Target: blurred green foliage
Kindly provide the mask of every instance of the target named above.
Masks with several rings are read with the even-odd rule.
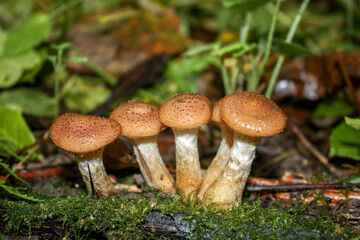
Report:
[[[35,140],[34,136],[20,112],[0,105],[0,142],[1,140],[0,149],[0,156],[10,156],[15,151],[25,146],[32,144]]]
[[[17,84],[20,80],[23,82],[32,81],[37,72],[39,71],[43,62],[43,58],[40,52],[34,50],[35,47],[45,40],[49,38],[52,28],[52,23],[48,15],[42,14],[36,14],[22,24],[8,31],[0,31],[0,88],[10,88]]]
[[[334,129],[331,134],[330,139],[330,146],[329,157],[335,157],[335,156],[353,159],[356,160],[360,160],[360,120],[346,117],[355,113],[356,111],[355,107],[348,102],[344,100],[336,99],[332,99],[319,103],[314,111],[312,116],[312,120],[316,121],[316,120],[328,118],[341,118],[345,117],[345,121],[340,122]]]
[[[349,125],[344,122],[339,123],[331,133],[330,140],[330,149],[329,156],[332,157],[338,156],[352,159],[356,160],[360,160],[360,130],[356,129]]]
[[[341,117],[347,116],[352,114],[356,111],[355,107],[348,102],[344,100],[336,99],[330,99],[332,100],[327,100],[319,103],[315,109],[312,115],[312,120],[316,120],[324,118]]]
[[[55,104],[54,99],[50,97],[41,91],[35,88],[29,88],[19,87],[9,90],[5,91],[0,94],[0,103],[6,106],[10,106],[19,110],[19,112],[37,117],[52,117],[54,114]]]
[[[360,118],[353,118],[345,117],[345,123],[350,126],[357,130],[360,130]]]

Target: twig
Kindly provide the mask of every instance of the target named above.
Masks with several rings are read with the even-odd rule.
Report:
[[[341,51],[337,51],[336,53],[338,62],[342,73],[345,81],[348,86],[349,89],[352,96],[354,102],[359,114],[360,114],[360,103],[358,98],[357,95],[356,91],[351,81],[344,65],[342,53]]]
[[[260,198],[268,201],[275,200],[282,200],[286,202],[291,203],[297,202],[310,204],[315,202],[319,204],[325,204],[332,207],[336,207],[341,201],[345,201],[348,199],[356,199],[360,200],[360,192],[348,192],[344,190],[324,189],[322,190],[315,190],[314,194],[309,195],[299,192],[293,193],[295,192],[282,192],[263,194],[260,195]]]
[[[37,151],[40,145],[39,142],[43,142],[41,140],[37,142],[36,141],[34,148],[31,150],[29,152],[18,164],[14,165],[12,169],[14,172],[22,166],[29,158],[35,151]],[[49,131],[48,131],[43,135],[42,140],[48,139],[49,133]],[[7,174],[4,179],[6,180],[10,175],[11,174]]]
[[[12,155],[5,160],[4,163],[9,164],[10,162],[13,158],[17,158],[20,162],[22,159],[18,156],[24,153],[27,150],[35,146],[44,144],[45,142],[49,140],[49,137],[47,137],[36,141],[35,143],[30,144],[26,146],[25,146],[16,152],[16,155]]]
[[[331,173],[336,174],[337,171],[335,167],[329,163],[328,159],[321,153],[315,148],[313,147],[311,143],[304,135],[299,129],[297,126],[293,126],[292,129],[293,131],[297,136],[305,148],[306,147],[316,158],[316,159],[320,161]]]
[[[360,184],[298,184],[294,185],[290,184],[291,185],[266,186],[248,186],[247,185],[246,190],[250,192],[283,192],[302,191],[306,190],[323,189],[345,189],[353,187],[360,187]]]

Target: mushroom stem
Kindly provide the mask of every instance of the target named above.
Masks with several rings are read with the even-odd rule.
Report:
[[[233,130],[230,128],[225,124],[220,123],[218,124],[221,130],[222,135],[222,139],[220,144],[216,155],[213,160],[211,164],[208,168],[204,177],[201,183],[200,188],[198,193],[198,197],[201,201],[202,200],[205,193],[209,187],[216,179],[219,175],[228,161],[229,160],[230,150],[232,146],[233,140]]]
[[[108,198],[117,194],[114,183],[112,183],[105,170],[102,159],[103,149],[95,152],[91,154],[77,156],[78,165],[82,176],[89,194],[93,194],[102,198]]]
[[[251,169],[251,165],[255,157],[255,150],[260,142],[261,138],[255,137],[250,137],[234,132],[234,138],[233,147],[231,148],[230,157],[228,162],[224,169],[214,183],[209,187],[204,196],[204,202],[208,205],[214,202],[214,206],[220,209],[230,209],[235,205],[241,203],[245,185]]]
[[[201,169],[199,159],[198,149],[197,145],[198,137],[198,128],[190,129],[176,129],[172,128],[175,136],[176,160],[176,185],[181,194],[186,196],[190,194],[195,194],[199,187],[201,182]]]
[[[134,139],[130,139],[134,147],[134,151],[141,171],[148,185],[152,187],[160,189],[166,192],[174,194],[175,192],[175,184],[173,178],[166,167],[160,155],[157,143],[157,134],[156,136],[146,137],[135,140]]]
[[[92,195],[93,193],[93,188],[91,182],[91,178],[89,170],[88,162],[86,160],[85,161],[83,156],[77,156],[76,159],[77,160],[79,169],[82,176],[82,178],[86,186],[87,191],[89,195]]]

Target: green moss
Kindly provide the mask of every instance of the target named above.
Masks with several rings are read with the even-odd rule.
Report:
[[[148,192],[144,196],[131,200],[123,197],[108,199],[96,199],[86,196],[82,196],[63,198],[55,198],[39,203],[33,203],[24,201],[10,202],[6,200],[0,200],[0,204],[3,208],[7,217],[7,230],[16,232],[22,223],[28,226],[41,226],[46,218],[53,218],[62,223],[64,227],[68,229],[67,236],[72,236],[76,239],[80,239],[95,232],[104,234],[104,236],[125,239],[140,239],[152,237],[151,233],[141,230],[140,226],[149,211],[155,209],[174,212],[189,213],[188,219],[194,223],[194,230],[190,237],[197,238],[209,235],[219,238],[230,236],[239,238],[246,235],[252,239],[286,239],[286,237],[275,233],[278,229],[283,232],[292,231],[311,231],[323,234],[334,236],[339,232],[339,227],[332,222],[328,209],[318,214],[319,218],[315,220],[305,217],[304,213],[310,206],[301,205],[286,211],[262,208],[259,201],[253,202],[247,202],[229,212],[212,209],[206,211],[202,206],[191,201],[182,201],[179,196],[169,197],[163,194]],[[341,230],[343,237],[347,237],[352,233],[348,230]],[[270,227],[276,231],[269,231]]]

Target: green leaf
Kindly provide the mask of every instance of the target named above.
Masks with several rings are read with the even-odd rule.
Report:
[[[22,115],[17,111],[11,109],[4,106],[0,105],[0,139],[6,140],[6,141],[10,142],[16,146],[17,150],[23,147],[34,143],[35,139],[26,122]]]
[[[36,89],[32,88],[17,88],[12,90],[6,91],[0,94],[0,103],[14,107],[21,110],[24,113],[38,117],[50,117],[54,116],[55,110],[55,101],[44,93]]]
[[[223,4],[226,8],[230,8],[236,10],[247,12],[248,11],[252,11],[258,8],[263,6],[267,3],[271,1],[272,0],[226,0],[222,2],[224,3]]]
[[[349,158],[357,160],[360,160],[360,130],[357,130],[348,125],[344,122],[341,122],[332,132],[330,138],[330,148],[329,157],[334,157],[336,156]]]
[[[30,50],[38,45],[45,40],[49,38],[50,34],[51,34],[52,24],[51,20],[49,16],[45,14],[35,14],[29,19],[25,22],[17,27],[13,29],[9,32],[4,44],[4,48],[2,53],[2,57],[14,55]]]
[[[347,178],[346,177],[346,181],[350,181],[348,182],[355,184],[360,184],[360,174],[352,176],[351,176]]]
[[[189,57],[190,57],[203,53],[215,50],[215,49],[219,48],[219,43],[217,42],[214,43],[206,44],[199,46],[193,48],[189,50],[184,53],[184,56]]]
[[[0,60],[0,88],[9,88],[13,86],[18,83],[22,76],[25,71],[29,71],[35,68],[39,69],[42,63],[42,59],[38,53],[32,50],[23,53],[1,59]],[[29,80],[31,76],[28,76],[27,80]]]
[[[87,57],[79,56],[74,56],[69,58],[68,57],[67,62],[78,63],[87,63],[89,61]]]
[[[197,82],[199,75],[203,73],[211,64],[216,64],[216,58],[209,55],[205,55],[200,57],[194,58],[185,58],[178,61],[171,61],[168,65],[165,71],[165,74],[168,79],[168,81],[172,81],[179,88],[175,89],[182,92],[189,91],[196,91]]]
[[[0,61],[0,88],[9,88],[16,84],[19,80],[22,74],[22,71],[21,66],[12,60],[8,59],[3,59],[1,60]]]
[[[227,53],[233,52],[236,51],[240,51],[246,48],[248,48],[248,45],[245,43],[240,42],[236,42],[236,43],[229,44],[225,46],[215,50],[211,53],[211,55],[216,56],[221,56]]]
[[[101,85],[95,85],[87,82],[77,76],[73,76],[78,79],[76,79],[75,83],[66,95],[64,99],[65,103],[69,109],[83,113],[86,113],[94,109],[101,104],[107,99],[110,94],[110,90]]]
[[[5,138],[4,137],[0,137],[0,156],[8,158],[8,157],[12,157],[17,160],[20,161],[23,159],[14,151],[17,151],[20,147],[15,143],[9,141]]]
[[[7,36],[6,32],[4,32],[0,27],[0,57],[2,53],[4,48],[4,44],[7,38]]]
[[[316,120],[329,117],[343,117],[349,115],[350,115],[355,112],[355,108],[345,101],[336,99],[334,100],[333,100],[322,102],[318,105],[314,112],[312,116],[312,120]]]
[[[59,44],[54,44],[50,47],[58,51],[63,51],[71,47],[72,45],[72,43],[68,42],[64,42]]]
[[[232,55],[237,58],[240,57],[246,53],[247,53],[255,49],[257,45],[255,44],[257,43],[252,43],[249,45],[247,45],[244,47],[245,48],[237,52],[234,52]]]
[[[360,118],[353,118],[345,117],[345,123],[350,126],[358,130],[360,130]]]
[[[9,57],[5,58],[15,62],[19,65],[21,66],[22,70],[28,70],[33,68],[37,66],[42,60],[41,56],[35,51],[33,50],[29,50],[31,51],[24,52],[24,53]]]
[[[288,43],[281,39],[275,39],[273,40],[272,51],[274,52],[290,56],[294,56],[307,57],[313,55],[313,54],[311,51],[304,47],[299,44],[295,43]]]

